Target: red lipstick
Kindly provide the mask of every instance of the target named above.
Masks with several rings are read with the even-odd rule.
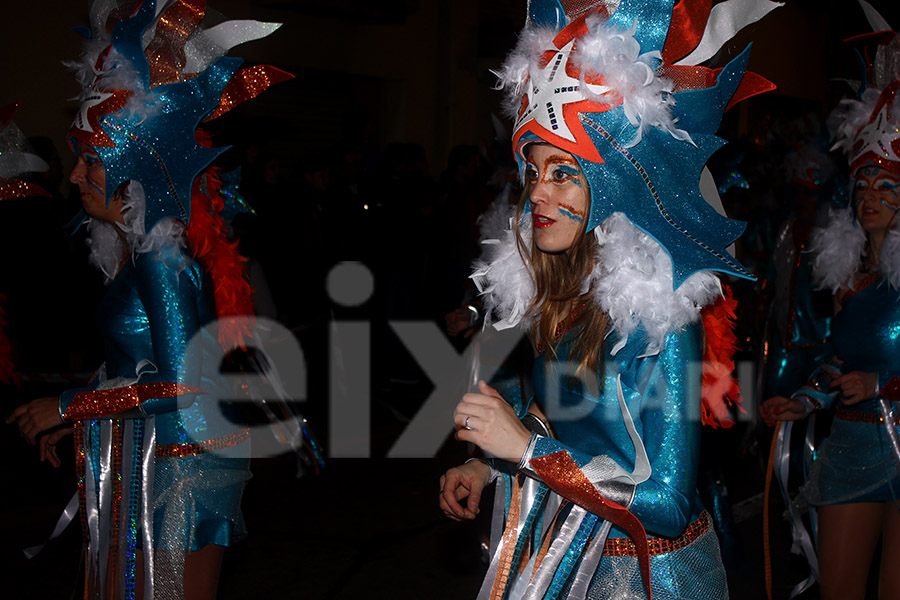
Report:
[[[555,223],[555,220],[545,216],[533,212],[533,224],[535,228],[543,229],[549,227]]]

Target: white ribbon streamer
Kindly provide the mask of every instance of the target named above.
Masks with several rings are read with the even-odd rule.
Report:
[[[688,56],[675,63],[676,65],[695,66],[711,58],[739,31],[745,27],[757,21],[782,4],[765,0],[728,0],[713,6],[700,43]]]

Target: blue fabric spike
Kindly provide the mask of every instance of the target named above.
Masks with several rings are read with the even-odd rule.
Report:
[[[744,76],[751,51],[752,44],[746,47],[744,51],[726,65],[719,74],[716,85],[709,88],[679,92],[673,95],[676,101],[673,111],[673,116],[677,118],[679,127],[691,132],[714,134],[718,128],[724,111]]]
[[[149,67],[142,44],[142,37],[144,32],[156,16],[156,0],[149,0],[142,3],[133,17],[124,19],[117,23],[113,30],[111,40],[113,46],[130,61],[136,70],[145,89],[149,87],[150,78]]]
[[[638,25],[635,38],[640,44],[642,53],[662,50],[668,33],[674,0],[622,0],[616,10],[609,19],[609,23],[614,23],[626,31],[630,29],[633,24],[637,19]]]
[[[698,182],[703,167],[711,154],[724,145],[725,141],[711,135],[697,134],[694,138],[696,146],[654,128],[647,129],[641,143],[627,149],[620,140],[629,138],[633,133],[622,111],[584,114],[585,127],[606,162],[597,164],[575,156],[589,181],[602,183],[591,187],[591,211],[587,226],[589,230],[601,223],[614,212],[624,212],[631,222],[659,242],[673,259],[673,284],[676,288],[693,273],[702,270],[714,270],[752,279],[753,275],[728,255],[725,248],[738,237],[745,227],[744,223],[721,216],[702,198]],[[620,192],[629,189],[628,201],[624,201]]]
[[[194,177],[229,147],[206,148],[197,144],[195,132],[198,125],[218,104],[225,86],[242,63],[242,59],[226,57],[220,59],[196,77],[187,81],[159,86],[149,93],[156,98],[152,103],[154,112],[150,116],[128,115],[123,111],[105,116],[101,121],[103,129],[115,143],[115,147],[95,147],[106,169],[106,183],[107,201],[121,184],[130,180],[137,180],[142,184],[147,200],[144,230],[149,231],[161,218],[174,217],[189,223],[191,187]]]

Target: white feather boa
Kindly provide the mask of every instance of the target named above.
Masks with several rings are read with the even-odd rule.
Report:
[[[616,353],[626,344],[631,334],[641,327],[646,335],[646,354],[655,354],[661,349],[667,334],[698,320],[701,308],[714,300],[722,294],[720,279],[710,271],[702,271],[690,276],[678,289],[673,290],[672,266],[670,257],[657,242],[636,227],[622,213],[615,213],[594,230],[599,246],[595,268],[584,283],[585,292],[593,286],[593,297],[598,307],[609,315],[612,333],[616,341],[612,351]],[[533,323],[535,314],[529,313],[535,294],[534,282],[517,248],[510,218],[506,228],[499,237],[484,239],[485,254],[474,266],[472,278],[482,295],[486,313],[501,319],[493,325],[499,330],[521,324],[529,328]],[[526,247],[531,247],[530,215],[523,215],[520,230]]]
[[[169,218],[160,220],[149,234],[144,232],[145,197],[140,182],[130,181],[126,190],[123,210],[124,224],[115,224],[89,217],[87,224],[88,237],[86,242],[90,250],[89,261],[103,273],[108,284],[116,277],[127,244],[132,260],[136,255],[152,252],[165,252],[167,256],[175,257],[173,267],[180,271],[186,267],[188,259],[180,252],[166,252],[183,248],[186,244],[184,237],[184,225],[179,219]]]
[[[812,261],[813,277],[818,287],[836,292],[841,289],[852,288],[856,282],[862,261],[865,256],[866,234],[853,217],[852,209],[829,209],[827,226],[814,229],[811,237],[810,250],[813,256]],[[900,222],[895,222],[893,227],[888,231],[880,249],[878,270],[892,288],[900,290]]]

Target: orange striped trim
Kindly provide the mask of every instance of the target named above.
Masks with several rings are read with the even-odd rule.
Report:
[[[201,442],[182,444],[157,445],[155,456],[158,458],[181,457],[192,456],[213,452],[238,445],[245,442],[250,439],[250,429],[245,429],[234,433]]]
[[[202,388],[171,382],[157,382],[131,385],[118,388],[100,390],[84,391],[76,393],[63,415],[66,419],[75,420],[104,417],[124,412],[135,408],[145,401],[156,398],[166,398],[203,392]]]
[[[703,511],[698,518],[688,526],[683,534],[677,538],[648,537],[649,551],[650,555],[654,556],[674,551],[687,546],[708,530],[710,525],[708,512]],[[635,557],[639,555],[635,544],[631,539],[627,538],[610,538],[606,540],[603,554],[609,556],[624,556]]]

